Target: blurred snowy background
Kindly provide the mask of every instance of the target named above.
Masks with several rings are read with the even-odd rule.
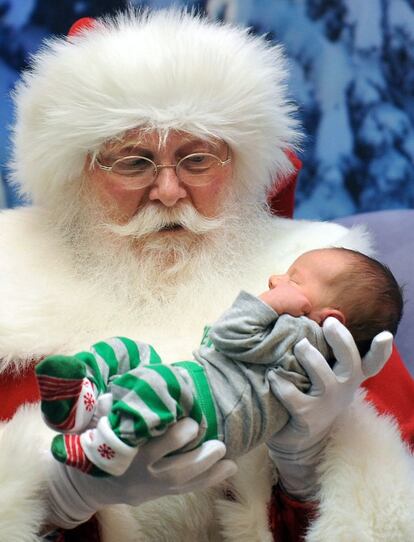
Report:
[[[220,19],[229,20],[251,27],[255,32],[268,34],[269,39],[284,44],[291,66],[290,94],[299,107],[299,115],[305,128],[306,138],[301,156],[304,165],[299,182],[296,217],[329,219],[359,212],[396,208],[414,208],[414,0],[173,0],[148,0],[131,2],[136,5],[160,8],[173,4],[194,7]],[[9,145],[7,127],[12,123],[12,111],[9,93],[19,73],[25,66],[29,55],[38,49],[42,39],[51,34],[65,34],[76,18],[113,12],[127,4],[120,0],[0,0],[0,164],[3,180],[0,184],[0,207],[17,205],[19,201],[7,185],[7,167]]]

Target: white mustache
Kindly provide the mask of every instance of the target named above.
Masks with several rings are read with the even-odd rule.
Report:
[[[195,234],[204,234],[215,230],[221,227],[224,223],[224,219],[220,217],[209,218],[202,215],[190,204],[187,203],[172,209],[161,207],[155,204],[148,204],[139,210],[138,212],[128,223],[120,225],[116,224],[104,224],[105,228],[118,236],[140,238],[150,234],[155,233],[163,229],[177,225],[181,226],[186,230]]]

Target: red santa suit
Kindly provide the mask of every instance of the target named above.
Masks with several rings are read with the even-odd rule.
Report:
[[[266,43],[253,41],[239,30],[215,27],[189,17],[184,20],[173,14],[156,15],[147,23],[137,20],[106,26],[69,44],[58,43],[38,61],[34,77],[28,75],[16,98],[20,113],[16,129],[16,172],[21,188],[34,198],[34,207],[5,211],[0,215],[0,297],[3,303],[0,312],[0,369],[4,423],[0,427],[0,532],[4,540],[36,541],[39,526],[46,522],[44,450],[48,449],[53,434],[41,421],[32,366],[44,356],[58,352],[68,354],[82,350],[102,338],[121,334],[155,343],[164,360],[187,359],[199,341],[204,322],[213,321],[230,303],[240,288],[259,293],[270,274],[283,272],[298,255],[310,249],[335,245],[370,252],[370,238],[360,228],[350,231],[338,225],[273,217],[257,230],[261,237],[254,247],[240,243],[240,271],[221,275],[212,297],[210,284],[199,284],[198,277],[190,277],[184,291],[152,319],[97,288],[85,277],[73,272],[74,261],[57,228],[53,227],[48,201],[58,202],[57,194],[75,181],[85,161],[85,148],[92,151],[111,135],[115,118],[119,132],[143,124],[149,109],[128,99],[139,91],[129,68],[119,73],[110,53],[116,47],[129,52],[138,27],[141,33],[135,46],[138,52],[145,42],[146,54],[159,68],[152,91],[147,78],[142,100],[152,100],[159,93],[157,124],[197,132],[202,120],[217,137],[235,142],[235,159],[245,167],[238,178],[246,193],[263,201],[266,184],[248,185],[253,173],[247,159],[253,148],[259,164],[258,179],[270,171],[285,172],[279,179],[279,191],[290,168],[284,151],[296,131],[279,86],[283,68],[279,57],[277,78]],[[161,499],[136,507],[113,506],[96,514],[101,542],[166,541],[255,542],[299,540],[303,534],[307,542],[391,540],[409,542],[414,534],[414,462],[408,444],[413,442],[413,382],[395,354],[384,370],[365,385],[349,409],[336,420],[320,466],[320,487],[316,504],[301,504],[280,493],[277,487],[277,473],[263,446],[239,460],[239,472],[222,486],[199,493]],[[160,44],[167,44],[173,58],[186,52],[186,69],[190,69],[192,53],[203,66],[203,74],[192,74],[192,88],[177,85],[177,99],[170,87],[161,94],[163,64],[157,55]],[[208,73],[215,103],[206,107],[204,81],[209,60],[227,49],[231,53],[224,60],[232,83],[246,90],[243,101],[223,84],[223,74]],[[109,89],[124,105],[116,111],[92,90],[106,86],[100,75],[113,70],[118,87]],[[179,104],[203,102],[202,113],[175,107],[174,98]],[[241,67],[230,62],[237,50],[243,69],[243,82],[234,81]],[[93,74],[80,60],[88,55],[94,58]],[[72,83],[54,94],[49,91],[62,80]],[[179,313],[178,303],[184,316],[176,326],[170,324]],[[86,531],[75,540],[92,540],[94,535]],[[224,39],[214,51],[215,32]],[[235,106],[240,124],[234,129]],[[79,112],[80,95],[86,100]],[[15,412],[17,405],[33,402]],[[291,192],[285,192],[288,201],[292,202]],[[277,92],[269,90],[276,81]],[[138,67],[142,77],[146,66]],[[253,81],[245,81],[248,72]]]

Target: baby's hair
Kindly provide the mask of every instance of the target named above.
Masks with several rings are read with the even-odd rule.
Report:
[[[335,296],[337,300],[332,300],[333,304],[344,313],[346,320],[346,326],[350,331],[362,356],[368,352],[373,338],[382,331],[387,330],[395,335],[403,313],[403,299],[402,290],[389,268],[382,263],[357,251],[344,248],[334,248],[349,257],[349,263],[346,268],[334,281]]]

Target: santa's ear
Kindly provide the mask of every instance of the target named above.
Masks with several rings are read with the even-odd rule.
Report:
[[[343,325],[346,325],[346,320],[345,316],[342,311],[341,311],[337,309],[329,308],[328,307],[323,309],[319,312],[320,320],[319,324],[322,325],[323,322],[329,317],[333,317],[340,321]]]

